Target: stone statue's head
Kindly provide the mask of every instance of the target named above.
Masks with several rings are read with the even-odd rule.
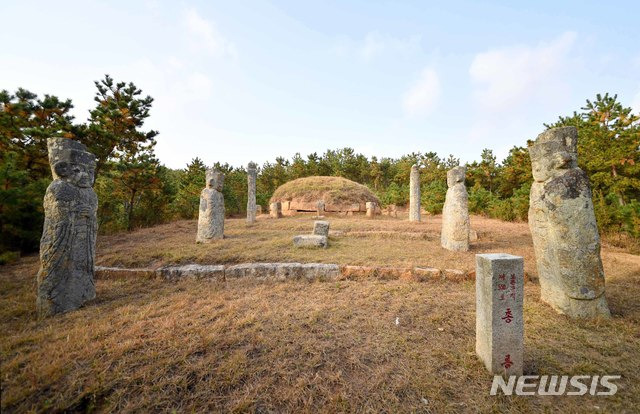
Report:
[[[212,168],[206,169],[206,187],[210,189],[214,189],[217,191],[222,191],[224,183],[224,174]]]
[[[577,167],[577,129],[574,127],[561,127],[551,129],[541,133],[529,148],[529,152],[531,160],[533,177],[535,181],[542,182],[559,175],[565,170]]]
[[[53,178],[68,182],[79,187],[87,188],[93,185],[95,177],[96,160],[94,155],[87,151],[86,146],[79,142],[71,139],[60,137],[54,137],[47,140],[49,160],[51,166]]]
[[[458,183],[464,183],[466,171],[466,167],[462,166],[458,166],[451,169],[447,172],[447,183],[448,187],[452,187],[454,185]]]
[[[247,170],[255,172],[257,168],[257,165],[253,162],[249,162],[248,165]]]
[[[419,165],[417,164],[413,164],[411,168],[411,172],[413,173],[415,172],[419,172]]]

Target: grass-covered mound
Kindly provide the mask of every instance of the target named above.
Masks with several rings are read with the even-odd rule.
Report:
[[[361,206],[359,210],[364,211],[364,203],[371,201],[379,203],[378,198],[370,191],[368,187],[342,177],[326,176],[311,176],[290,181],[282,185],[276,189],[270,201],[290,202],[291,208],[294,209],[298,206],[303,210],[315,210],[315,204],[319,199],[324,201],[328,211],[345,211],[354,210],[353,206],[357,205]],[[282,209],[287,209],[285,204]]]

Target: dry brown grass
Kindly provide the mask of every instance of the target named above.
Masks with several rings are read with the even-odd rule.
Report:
[[[525,372],[535,374],[621,374],[619,393],[610,397],[489,397],[491,377],[474,355],[474,283],[419,283],[369,280],[316,283],[295,282],[273,283],[185,281],[173,284],[157,280],[97,280],[98,298],[80,310],[43,321],[35,319],[35,257],[23,259],[17,264],[0,268],[0,311],[3,412],[47,411],[200,412],[543,412],[588,412],[634,412],[640,404],[640,301],[640,258],[606,246],[603,255],[607,277],[607,296],[614,316],[611,320],[573,321],[558,315],[539,300],[539,287],[532,282],[525,285]],[[444,252],[437,248],[433,233],[436,219],[417,225],[398,220],[365,220],[331,217],[333,228],[388,233],[338,237],[326,252],[291,250],[290,235],[311,228],[309,217],[262,221],[248,230],[240,220],[228,221],[229,240],[205,247],[193,244],[194,222],[183,222],[100,239],[100,262],[138,264],[172,260],[209,262],[310,260],[354,264],[437,264]],[[461,266],[469,263],[482,246],[531,257],[524,225],[473,218],[473,223],[481,238],[473,252],[453,258]],[[425,239],[405,238],[403,233],[423,232]]]
[[[311,176],[293,180],[286,183],[277,188],[271,198],[271,202],[298,199],[301,201],[312,202],[322,199],[328,204],[356,204],[371,201],[379,202],[378,198],[371,192],[368,187],[342,177],[328,176]]]
[[[293,235],[312,232],[314,216],[308,213],[276,220],[262,214],[254,226],[247,227],[244,219],[228,219],[225,223],[225,239],[208,244],[195,245],[196,221],[181,221],[128,233],[99,237],[97,264],[107,266],[155,266],[172,263],[231,264],[247,262],[317,262],[350,265],[411,267],[416,266],[457,269],[472,272],[475,267],[475,254],[491,252],[505,252],[525,257],[525,271],[533,277],[536,273],[532,241],[527,223],[512,223],[476,216],[471,217],[472,228],[478,232],[479,240],[472,243],[470,252],[451,252],[440,247],[441,216],[429,216],[421,223],[408,222],[406,212],[401,212],[399,218],[380,216],[373,220],[365,218],[363,214],[350,217],[336,214],[327,215],[332,230],[343,234],[330,237],[330,248],[325,250],[295,249],[292,244]],[[604,245],[602,252],[605,263],[618,263],[640,273],[640,259],[621,248]]]

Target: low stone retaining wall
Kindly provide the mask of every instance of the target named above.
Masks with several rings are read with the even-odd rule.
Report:
[[[139,269],[96,266],[96,278],[120,278],[139,277],[148,278],[159,277],[169,280],[177,280],[186,278],[203,279],[214,281],[219,281],[248,278],[256,280],[265,280],[280,281],[295,280],[322,281],[376,279],[383,280],[403,280],[421,282],[440,280],[459,282],[466,280],[474,280],[475,272],[466,272],[454,269],[441,269],[426,267],[380,267],[339,265],[335,264],[311,263],[246,263],[233,265],[202,265],[196,264],[165,266],[156,269],[144,268]]]

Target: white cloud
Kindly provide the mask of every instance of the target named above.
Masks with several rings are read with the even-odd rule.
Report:
[[[542,88],[546,90],[552,85],[559,83],[563,69],[568,66],[568,55],[571,50],[577,35],[573,32],[565,32],[557,38],[548,43],[542,42],[535,46],[516,46],[490,50],[476,55],[471,64],[469,71],[472,80],[479,85],[475,92],[475,96],[480,106],[490,110],[502,110],[522,103]]]
[[[421,47],[421,36],[417,35],[411,36],[407,38],[400,38],[377,32],[378,31],[371,31],[365,35],[364,39],[355,39],[345,36],[338,37],[330,49],[332,53],[340,57],[355,56],[367,61],[373,60],[379,57],[387,55],[403,55],[420,53]]]
[[[184,18],[184,22],[190,35],[190,46],[193,51],[205,51],[216,57],[229,57],[233,59],[237,58],[237,51],[235,45],[216,30],[215,25],[210,21],[200,16],[196,10],[192,8],[186,11]]]
[[[412,85],[403,97],[403,108],[406,114],[410,116],[425,116],[432,112],[436,105],[439,99],[441,90],[439,78],[437,73],[432,67],[427,67],[422,72],[419,80]]]
[[[370,60],[385,53],[398,53],[403,54],[418,51],[420,47],[421,36],[414,36],[404,39],[397,38],[379,33],[374,31],[367,34],[358,52],[360,56],[366,60]]]

